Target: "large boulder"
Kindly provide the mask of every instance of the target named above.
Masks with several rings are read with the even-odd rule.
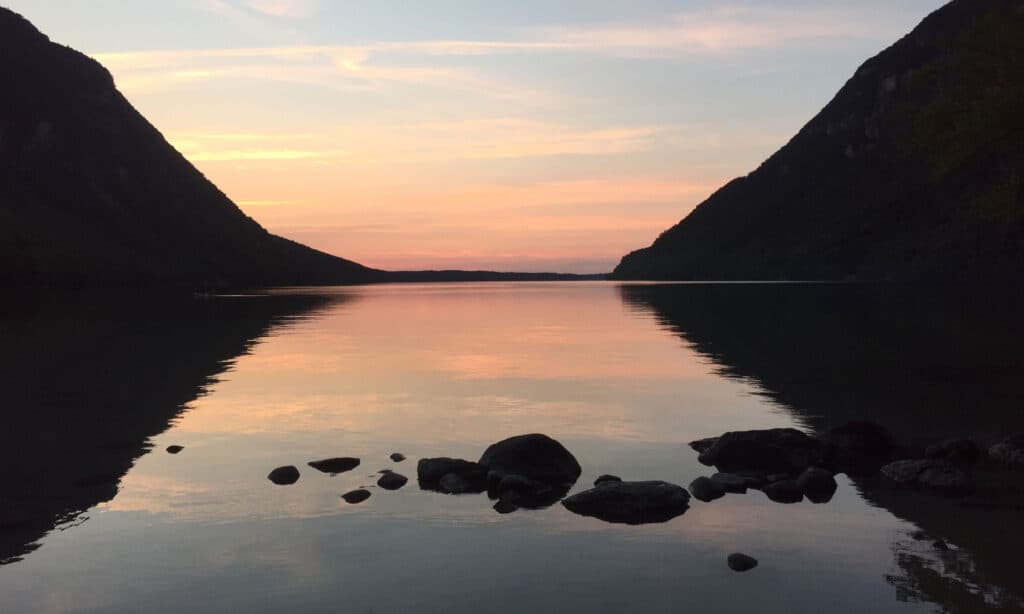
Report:
[[[820,464],[823,454],[823,446],[818,440],[797,429],[777,429],[727,432],[718,438],[700,454],[699,459],[703,464],[716,467],[723,472],[751,471],[768,473],[775,472],[797,473],[810,466]]]
[[[741,494],[745,494],[750,487],[762,485],[760,482],[755,481],[748,477],[730,473],[724,473],[720,472],[713,475],[710,479],[723,490],[728,493]]]
[[[894,481],[902,484],[952,492],[968,490],[970,486],[969,477],[961,470],[952,464],[942,460],[925,459],[895,461],[886,465],[881,468],[882,474]]]
[[[613,523],[640,524],[665,522],[683,514],[688,509],[690,496],[688,492],[680,486],[660,481],[647,481],[643,482],[610,482],[564,499],[561,504],[574,513]]]
[[[826,447],[826,465],[835,471],[850,473],[856,475],[874,473],[889,459],[893,448],[892,439],[887,429],[875,423],[860,421],[855,421],[830,429],[821,437]]]
[[[458,484],[460,493],[467,492],[483,493],[486,489],[487,483],[486,479],[487,473],[485,468],[478,463],[461,459],[440,457],[421,459],[417,465],[417,476],[420,487],[425,490],[441,491],[451,493],[451,488],[441,489],[441,481],[448,476],[455,476],[446,480],[448,487]],[[459,478],[458,482],[453,478]]]
[[[540,434],[530,434],[509,438],[489,446],[477,462],[489,471],[499,476],[518,475],[533,481],[553,485],[573,485],[581,474],[581,468],[575,457],[561,444],[548,436]]]
[[[1011,436],[989,448],[989,457],[994,461],[1014,469],[1024,469],[1024,433]]]

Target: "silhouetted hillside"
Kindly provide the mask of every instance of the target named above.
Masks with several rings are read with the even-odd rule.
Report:
[[[648,247],[626,256],[612,275],[620,279],[991,279],[1024,274],[1024,0],[955,0],[926,18],[913,32],[871,60],[867,61],[829,104],[786,145],[751,174],[726,185]]]
[[[89,57],[51,42],[19,15],[0,7],[0,280],[10,283],[239,285],[360,282],[375,279],[378,272],[270,234],[245,214],[165,141],[161,134],[136,111],[116,89],[110,73]]]

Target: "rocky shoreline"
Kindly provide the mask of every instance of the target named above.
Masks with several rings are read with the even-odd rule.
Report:
[[[752,489],[763,492],[769,500],[782,504],[830,502],[840,486],[834,476],[846,473],[850,478],[887,480],[896,488],[917,489],[947,497],[983,496],[991,505],[1008,498],[1024,504],[1024,435],[1013,435],[986,449],[970,439],[948,439],[921,448],[898,443],[884,427],[870,422],[851,422],[815,436],[793,428],[735,431],[689,443],[701,463],[716,470],[715,474],[694,478],[686,488],[666,480],[625,481],[614,474],[597,477],[592,488],[567,496],[583,472],[578,460],[561,443],[543,434],[518,435],[490,445],[476,461],[447,457],[421,458],[416,465],[419,489],[451,495],[484,494],[493,502],[493,509],[500,514],[547,508],[559,502],[572,513],[611,523],[636,525],[667,522],[686,513],[692,498],[707,504],[731,494],[745,494]],[[359,467],[360,459],[341,457],[306,463],[320,472],[333,476]],[[275,468],[267,478],[279,486],[296,484],[300,473],[294,465]],[[390,491],[401,489],[409,479],[389,469],[380,470],[377,487]],[[370,485],[340,495],[349,504],[359,504],[371,498]],[[728,563],[735,571],[747,571],[758,563],[748,556],[735,553]],[[389,457],[394,463],[406,460],[403,454],[395,453]]]

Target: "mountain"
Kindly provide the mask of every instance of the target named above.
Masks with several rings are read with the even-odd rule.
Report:
[[[10,284],[83,285],[163,285],[216,286],[360,282],[376,280],[381,273],[271,234],[246,215],[172,147],[117,91],[110,73],[93,60],[69,48],[53,43],[21,16],[0,7],[0,281]]]
[[[954,0],[929,16],[907,36],[861,66],[830,103],[787,144],[752,173],[727,184],[647,248],[626,255],[612,275],[616,279],[828,280],[991,280],[1024,274],[1024,0]]]

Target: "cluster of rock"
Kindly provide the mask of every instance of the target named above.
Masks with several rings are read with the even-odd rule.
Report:
[[[421,488],[448,494],[487,493],[492,500],[496,500],[494,508],[503,514],[520,508],[537,509],[549,506],[561,500],[578,479],[582,470],[574,456],[559,442],[543,434],[530,434],[509,438],[489,446],[477,461],[444,457],[420,459],[417,466],[417,475]]]
[[[833,474],[840,472],[861,472],[873,467],[876,471],[890,453],[891,443],[888,433],[879,426],[867,423],[852,423],[833,430],[820,438],[789,428],[728,432],[718,437],[699,440],[690,444],[699,454],[700,463],[719,469],[717,474],[697,478],[690,485],[690,491],[698,500],[710,502],[730,493],[744,494],[749,489],[761,490],[773,501],[780,503],[798,503],[806,498],[815,503],[829,502],[838,488]]]
[[[952,493],[972,490],[971,467],[982,461],[1008,468],[1024,469],[1024,435],[1012,436],[985,451],[976,443],[967,439],[951,439],[930,445],[920,454],[897,445],[884,427],[869,422],[851,422],[816,437],[795,429],[774,429],[730,432],[718,437],[691,442],[703,464],[717,468],[720,472],[712,476],[696,478],[690,486],[690,492],[699,500],[712,501],[730,493],[744,493],[748,489],[761,489],[771,500],[782,503],[796,503],[806,498],[815,503],[829,502],[836,490],[835,472],[856,476],[881,474],[897,483]]]
[[[353,457],[336,457],[327,459],[307,462],[309,466],[321,472],[333,476],[353,470],[361,464],[361,460]],[[295,466],[289,465],[276,468],[269,473],[267,477],[272,483],[280,486],[291,485],[297,482],[300,477],[300,472]],[[388,469],[380,471],[381,475],[376,484],[381,488],[393,491],[402,488],[408,481],[408,477]],[[371,497],[370,491],[364,488],[360,488],[341,495],[342,499],[350,504],[357,504],[365,501]],[[391,461],[398,462],[405,460],[405,456],[399,453],[390,454]]]

